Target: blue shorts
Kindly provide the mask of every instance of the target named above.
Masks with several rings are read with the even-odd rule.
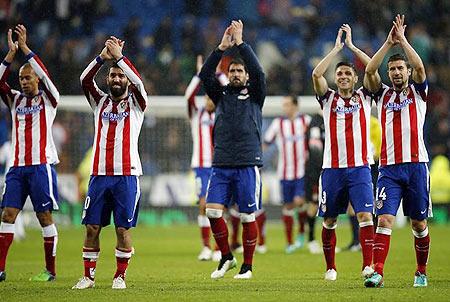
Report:
[[[356,213],[363,212],[373,212],[373,188],[370,168],[366,166],[350,168],[328,168],[323,170],[319,182],[319,210],[318,215],[321,217],[336,217],[340,214],[346,213],[349,201]]]
[[[212,168],[194,168],[196,185],[196,193],[199,199],[205,197],[207,189],[208,183],[211,173]]]
[[[293,202],[295,197],[302,197],[302,199],[305,195],[304,182],[304,177],[303,177],[299,179],[289,180],[281,180],[280,183],[282,194],[282,201],[285,203],[291,203]]]
[[[5,177],[5,184],[1,208],[10,207],[22,210],[28,196],[30,197],[35,212],[40,213],[42,212],[58,210],[58,198],[57,179],[56,172],[53,166],[49,164],[43,164],[37,165],[15,167],[11,167]]]
[[[137,176],[91,176],[89,184],[88,191],[84,206],[82,218],[82,224],[85,224],[106,226],[110,224],[111,216],[113,212],[115,226],[119,227],[130,228],[136,226],[139,210],[140,190],[139,181]]]
[[[259,168],[255,166],[250,167],[232,168],[213,167],[212,172],[207,191],[206,200],[207,203],[216,203],[221,204],[227,207],[231,207],[231,201],[234,201],[238,206],[240,213],[252,213],[260,209],[261,209],[261,180],[259,170]]]
[[[385,166],[379,168],[379,174],[377,183],[376,198],[376,214],[379,215],[385,214],[396,215],[402,199],[403,199],[403,211],[405,215],[416,220],[423,220],[432,216],[432,205],[429,197],[430,181],[429,172],[426,163],[405,163]]]

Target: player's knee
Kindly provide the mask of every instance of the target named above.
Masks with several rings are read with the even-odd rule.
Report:
[[[93,239],[97,238],[99,234],[101,229],[100,225],[86,225],[86,237],[89,239]]]
[[[412,218],[411,223],[412,229],[415,236],[416,236],[417,238],[416,233],[420,235],[426,230],[428,233],[427,228],[427,221],[425,220],[413,220]]]
[[[255,213],[240,213],[240,217],[241,223],[247,223],[254,222],[256,220],[255,215]]]
[[[378,216],[378,226],[380,227],[392,229],[395,220],[395,216],[389,215],[382,215]]]
[[[357,218],[359,223],[365,223],[366,225],[370,225],[366,223],[369,223],[372,222],[372,226],[373,224],[372,214],[368,212],[360,212],[356,214]]]
[[[47,212],[36,213],[36,215],[41,226],[41,227],[45,227],[53,224],[52,215],[50,211],[45,211]]]
[[[13,208],[7,208],[5,207],[2,212],[1,219],[1,221],[7,223],[11,224],[15,223],[16,218],[20,210]]]
[[[208,218],[215,219],[221,218],[223,214],[223,210],[220,209],[206,208],[206,215]]]
[[[325,218],[323,222],[323,227],[326,229],[336,229],[337,225],[337,218]]]

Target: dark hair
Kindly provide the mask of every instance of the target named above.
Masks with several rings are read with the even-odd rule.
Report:
[[[355,66],[351,63],[346,61],[342,61],[338,63],[337,62],[335,69],[336,71],[337,69],[338,68],[342,66],[346,66],[352,68],[356,75],[356,72],[357,74]]]
[[[233,64],[238,65],[242,65],[244,68],[245,72],[249,73],[248,72],[247,67],[245,63],[242,58],[238,57],[233,57],[229,65],[228,66],[228,72],[230,67]]]
[[[391,62],[398,61],[404,61],[408,69],[412,68],[411,67],[407,59],[403,54],[398,53],[393,55],[388,58],[387,65]]]
[[[298,99],[297,95],[291,94],[287,95],[285,97],[290,99],[292,101],[293,105],[298,106]]]

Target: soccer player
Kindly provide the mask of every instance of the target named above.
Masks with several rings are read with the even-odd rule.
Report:
[[[25,26],[18,24],[15,29],[18,39],[15,43],[12,38],[12,29],[8,30],[8,43],[9,51],[0,66],[0,94],[3,101],[10,109],[12,120],[12,145],[11,152],[13,156],[11,166],[6,175],[3,199],[1,206],[3,209],[0,227],[0,282],[6,279],[5,266],[7,255],[15,233],[15,222],[17,217],[29,195],[35,212],[41,226],[44,243],[46,269],[41,273],[31,278],[30,281],[54,281],[56,276],[55,262],[58,233],[52,217],[52,211],[59,210],[56,172],[53,166],[59,162],[51,131],[59,98],[59,93],[50,78],[47,70],[36,54],[27,46],[27,32]],[[19,69],[19,81],[22,92],[10,88],[6,81],[9,72],[9,68],[19,48],[29,61]],[[39,83],[42,83],[42,90],[39,89]]]
[[[190,120],[193,143],[193,151],[192,155],[191,166],[195,174],[196,187],[196,191],[199,201],[199,207],[198,224],[201,230],[201,235],[203,244],[203,248],[198,256],[198,260],[211,260],[213,253],[210,247],[210,223],[205,213],[206,207],[205,195],[208,182],[211,172],[211,168],[213,153],[212,132],[214,124],[215,112],[215,106],[211,99],[207,96],[205,97],[206,101],[205,106],[201,107],[197,107],[195,100],[195,96],[201,86],[201,81],[198,75],[201,69],[203,62],[202,56],[197,56],[197,74],[193,77],[186,90],[185,94],[188,104],[188,115]]]
[[[278,149],[278,176],[280,180],[280,185],[282,193],[282,199],[284,203],[282,210],[282,218],[285,228],[287,243],[285,251],[289,255],[304,244],[304,227],[307,216],[305,211],[300,210],[305,204],[305,190],[304,186],[305,164],[308,156],[307,133],[311,119],[310,116],[299,113],[298,106],[298,101],[296,96],[284,96],[282,103],[282,108],[285,116],[274,119],[264,135],[264,146],[271,144],[276,140],[276,144]],[[298,209],[299,231],[295,245],[293,239],[293,229],[295,210]]]
[[[404,16],[397,15],[387,39],[366,67],[366,75],[369,89],[377,94],[378,118],[381,124],[382,132],[382,143],[380,157],[380,164],[376,195],[376,213],[378,217],[378,224],[374,240],[374,255],[373,259],[375,272],[369,279],[365,280],[365,287],[383,287],[384,265],[389,249],[391,232],[397,211],[402,199],[404,214],[411,218],[411,224],[414,237],[417,266],[414,278],[414,287],[427,287],[427,281],[426,270],[430,244],[430,238],[426,219],[432,215],[431,201],[429,197],[429,174],[427,166],[428,158],[423,136],[423,127],[426,113],[428,86],[425,70],[422,60],[407,40],[405,34]],[[387,53],[395,45],[399,45],[407,56],[399,54],[392,55],[388,60],[388,74],[392,87],[382,84],[377,71]]]
[[[355,89],[358,77],[352,64],[347,62],[340,62],[336,65],[334,77],[337,91],[330,89],[324,75],[334,57],[343,49],[342,36],[345,32],[345,44],[358,58],[366,64],[370,59],[365,53],[352,44],[351,29],[348,24],[344,24],[338,32],[334,47],[320,62],[313,71],[312,76],[314,88],[323,111],[325,127],[325,145],[319,194],[319,211],[318,215],[324,218],[322,233],[323,250],[326,262],[327,270],[325,274],[325,280],[335,281],[337,277],[335,259],[337,215],[344,214],[350,201],[356,213],[360,228],[360,241],[362,245],[363,262],[362,267],[362,275],[366,277],[373,273],[372,265],[373,223],[372,217],[373,203],[372,185],[369,165],[373,163],[369,140],[370,134],[369,122],[370,118],[371,96],[365,88]]]
[[[131,228],[136,226],[139,208],[140,190],[138,176],[142,174],[142,169],[138,151],[138,139],[144,116],[144,111],[147,105],[147,94],[139,74],[129,59],[122,55],[123,41],[112,37],[105,42],[105,46],[99,55],[89,64],[80,77],[82,88],[89,103],[94,112],[95,133],[93,147],[93,155],[91,175],[88,191],[84,206],[82,223],[86,226],[86,235],[83,248],[84,275],[72,289],[85,289],[94,287],[94,281],[96,266],[100,250],[99,236],[102,228],[110,224],[111,213],[113,214],[117,241],[115,252],[117,268],[112,285],[113,289],[126,289],[125,277],[129,261],[133,253],[131,238]],[[94,80],[95,76],[105,61],[114,61],[105,80],[111,93],[105,93],[98,88]]]
[[[230,203],[232,197],[239,209],[243,230],[242,237],[244,261],[238,274],[233,277],[239,279],[248,279],[252,277],[252,268],[253,256],[257,239],[257,227],[255,219],[255,213],[261,206],[261,182],[259,169],[262,165],[261,134],[262,112],[266,91],[265,76],[256,56],[249,45],[243,42],[243,23],[239,20],[231,23],[225,31],[220,44],[210,55],[203,66],[199,76],[203,82],[207,93],[216,105],[216,119],[213,131],[214,139],[214,153],[212,173],[207,191],[206,202],[206,214],[210,221],[212,232],[222,254],[222,258],[217,268],[211,275],[212,280],[224,277],[225,273],[236,266],[237,262],[230,250],[228,239],[228,229],[223,216],[224,207]],[[242,59],[234,57],[228,68],[228,77],[230,82],[226,87],[221,86],[215,77],[215,70],[225,50],[235,45]]]

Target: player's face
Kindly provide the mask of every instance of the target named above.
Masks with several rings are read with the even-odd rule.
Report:
[[[230,83],[231,86],[236,87],[245,86],[246,83],[248,79],[248,75],[243,65],[239,64],[231,64],[229,67],[228,72],[228,76]]]
[[[357,82],[358,78],[355,72],[351,67],[343,65],[338,67],[335,72],[335,83],[340,90],[352,90]]]
[[[215,111],[215,106],[212,100],[207,96],[206,97],[206,103],[205,108],[207,112],[211,112],[210,113]]]
[[[296,113],[297,109],[297,108],[292,101],[293,100],[289,97],[284,97],[282,103],[282,109],[284,113],[286,116],[291,117]]]
[[[388,63],[388,75],[390,79],[391,82],[395,88],[400,89],[405,88],[407,85],[409,77],[411,73],[411,69],[408,69],[405,61],[401,60],[396,60],[398,61],[393,61]]]
[[[22,67],[19,72],[19,80],[21,88],[24,94],[28,96],[33,96],[37,94],[39,90],[38,88],[39,78],[31,67],[27,65]]]
[[[112,96],[116,97],[120,97],[122,96],[126,93],[129,82],[128,78],[126,76],[122,70],[122,69],[114,67],[111,67],[109,73],[107,77],[107,84],[110,90]]]

